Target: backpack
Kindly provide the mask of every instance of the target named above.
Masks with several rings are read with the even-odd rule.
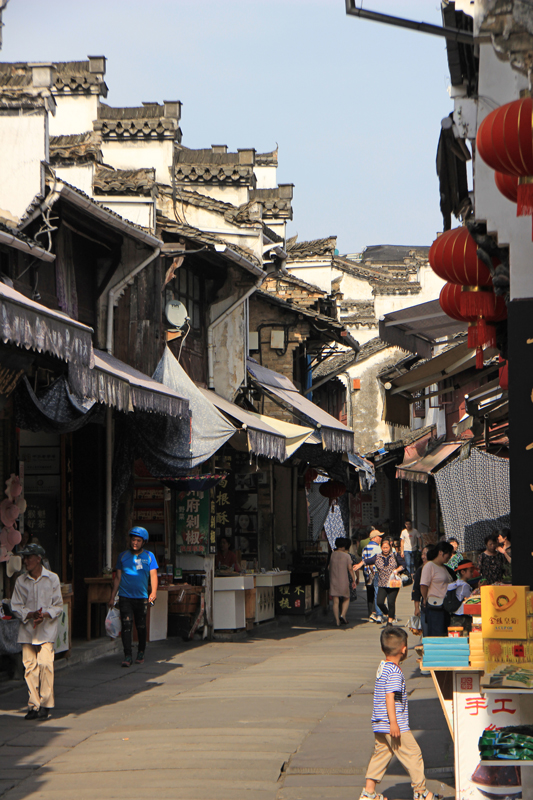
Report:
[[[443,601],[443,609],[449,614],[454,614],[459,608],[462,604],[463,600],[457,598],[456,592],[456,588],[452,588],[447,590],[446,594]]]

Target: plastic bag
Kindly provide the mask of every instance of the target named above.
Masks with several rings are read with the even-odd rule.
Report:
[[[108,610],[105,622],[105,627],[106,635],[113,639],[118,638],[121,632],[121,621],[119,608],[113,607]]]
[[[411,632],[415,635],[422,635],[422,627],[421,623],[420,616],[414,615],[409,618],[407,626]]]

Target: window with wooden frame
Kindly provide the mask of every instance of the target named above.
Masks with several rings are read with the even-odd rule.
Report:
[[[189,269],[181,267],[178,271],[167,292],[167,302],[172,299],[178,300],[184,304],[187,310],[192,330],[199,330],[201,327],[201,315],[202,285],[199,276]]]
[[[441,387],[440,383],[436,383],[429,386],[429,394],[434,396],[429,396],[429,407],[439,409],[442,407],[441,399],[441,395],[437,393]]]
[[[425,396],[424,392],[418,392],[413,395],[416,399],[413,405],[413,416],[416,418],[425,418],[426,414],[425,407]]]

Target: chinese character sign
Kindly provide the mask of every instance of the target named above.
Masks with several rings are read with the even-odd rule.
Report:
[[[527,587],[505,585],[503,586],[481,586],[482,630],[484,639],[527,639],[526,612],[526,595]]]
[[[212,528],[211,523],[212,513],[210,495],[210,491],[184,491],[177,494],[176,507],[176,536],[177,552],[182,553],[192,553],[202,555],[210,551]]]

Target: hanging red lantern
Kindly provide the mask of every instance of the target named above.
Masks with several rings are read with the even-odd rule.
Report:
[[[473,286],[492,286],[492,280],[490,272],[486,265],[477,256],[477,244],[465,227],[460,227],[444,232],[434,241],[429,252],[429,262],[434,272],[444,280],[455,284]]]
[[[476,368],[481,369],[483,365],[483,346],[496,346],[496,329],[492,323],[505,319],[507,315],[507,308],[502,297],[496,296],[493,292],[485,291],[488,310],[482,315],[475,309],[468,311],[468,304],[464,300],[465,294],[464,287],[448,283],[442,288],[439,298],[439,302],[443,311],[453,319],[468,322],[468,346],[476,351]]]
[[[488,166],[504,174],[518,177],[517,202],[517,216],[533,215],[533,101],[531,97],[524,97],[495,109],[483,120],[478,129],[477,138],[477,151]]]
[[[319,491],[324,497],[328,498],[330,507],[335,504],[335,503],[339,497],[345,494],[346,490],[345,485],[338,481],[329,481],[320,485]]]
[[[494,179],[498,189],[506,198],[512,202],[517,203],[518,189],[518,177],[501,173],[503,172],[496,171],[494,175]]]
[[[305,476],[305,484],[307,491],[309,491],[311,484],[315,481],[318,476],[318,471],[310,466],[306,471]]]

